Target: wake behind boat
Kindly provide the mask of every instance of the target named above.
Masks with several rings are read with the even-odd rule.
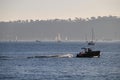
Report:
[[[73,54],[59,54],[55,55],[41,55],[29,57],[26,58],[69,58],[73,57]]]

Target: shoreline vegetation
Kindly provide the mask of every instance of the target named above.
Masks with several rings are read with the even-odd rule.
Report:
[[[5,41],[3,40],[12,41],[30,41],[28,40],[37,41],[54,41],[57,34],[60,34],[61,41],[75,41],[73,40],[80,41],[90,41],[91,39],[91,28],[94,28],[95,32],[95,41],[103,40],[104,41],[109,41],[120,40],[120,17],[116,16],[111,16],[112,15],[108,16],[101,16],[88,18],[84,19],[79,17],[75,17],[75,19],[70,19],[72,18],[66,19],[57,19],[39,20],[40,19],[34,20],[25,20],[7,21],[9,22],[1,21],[0,24],[0,41]]]
[[[111,16],[102,16],[94,17],[86,18],[76,17],[73,19],[70,18],[66,19],[61,19],[57,18],[53,19],[34,19],[36,20],[30,19],[22,20],[18,19],[20,20],[14,20],[4,21],[0,21],[0,23],[31,23],[42,22],[46,21],[44,22],[55,22],[53,21],[61,22],[65,22],[63,21],[68,22],[82,22],[86,21],[86,22],[94,20],[107,20],[116,19],[120,19],[120,17],[119,16],[115,16],[109,15]]]

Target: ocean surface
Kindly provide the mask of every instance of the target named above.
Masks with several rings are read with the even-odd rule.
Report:
[[[86,46],[88,45],[84,42],[63,42],[59,43],[55,42],[0,42],[0,80],[120,80],[120,42],[97,42],[95,46]],[[90,47],[95,50],[99,50],[101,51],[101,55],[100,58],[94,57],[96,58],[77,58],[75,57],[77,53],[79,53],[83,47]]]

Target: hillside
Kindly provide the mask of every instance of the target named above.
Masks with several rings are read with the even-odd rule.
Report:
[[[67,35],[68,39],[75,40],[84,40],[86,35],[88,39],[91,39],[91,28],[94,28],[95,36],[95,38],[99,40],[102,39],[111,39],[120,40],[120,18],[115,16],[107,16],[99,17],[101,16],[97,17],[98,18],[93,17],[85,19],[79,18],[76,17],[74,20],[70,19],[70,18],[66,20],[62,19],[58,19],[42,20],[21,20],[5,22],[0,22],[0,40],[15,40],[17,35],[19,41],[20,40],[43,40],[47,39],[50,40],[54,40],[56,35],[59,33],[63,36],[62,37],[63,41]]]

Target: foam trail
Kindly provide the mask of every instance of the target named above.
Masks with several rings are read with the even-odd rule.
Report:
[[[27,57],[28,58],[72,58],[73,56],[73,54],[60,54],[56,55],[41,55],[37,56]]]
[[[64,54],[62,55],[58,55],[58,57],[63,58],[69,58],[73,57],[73,54]]]

